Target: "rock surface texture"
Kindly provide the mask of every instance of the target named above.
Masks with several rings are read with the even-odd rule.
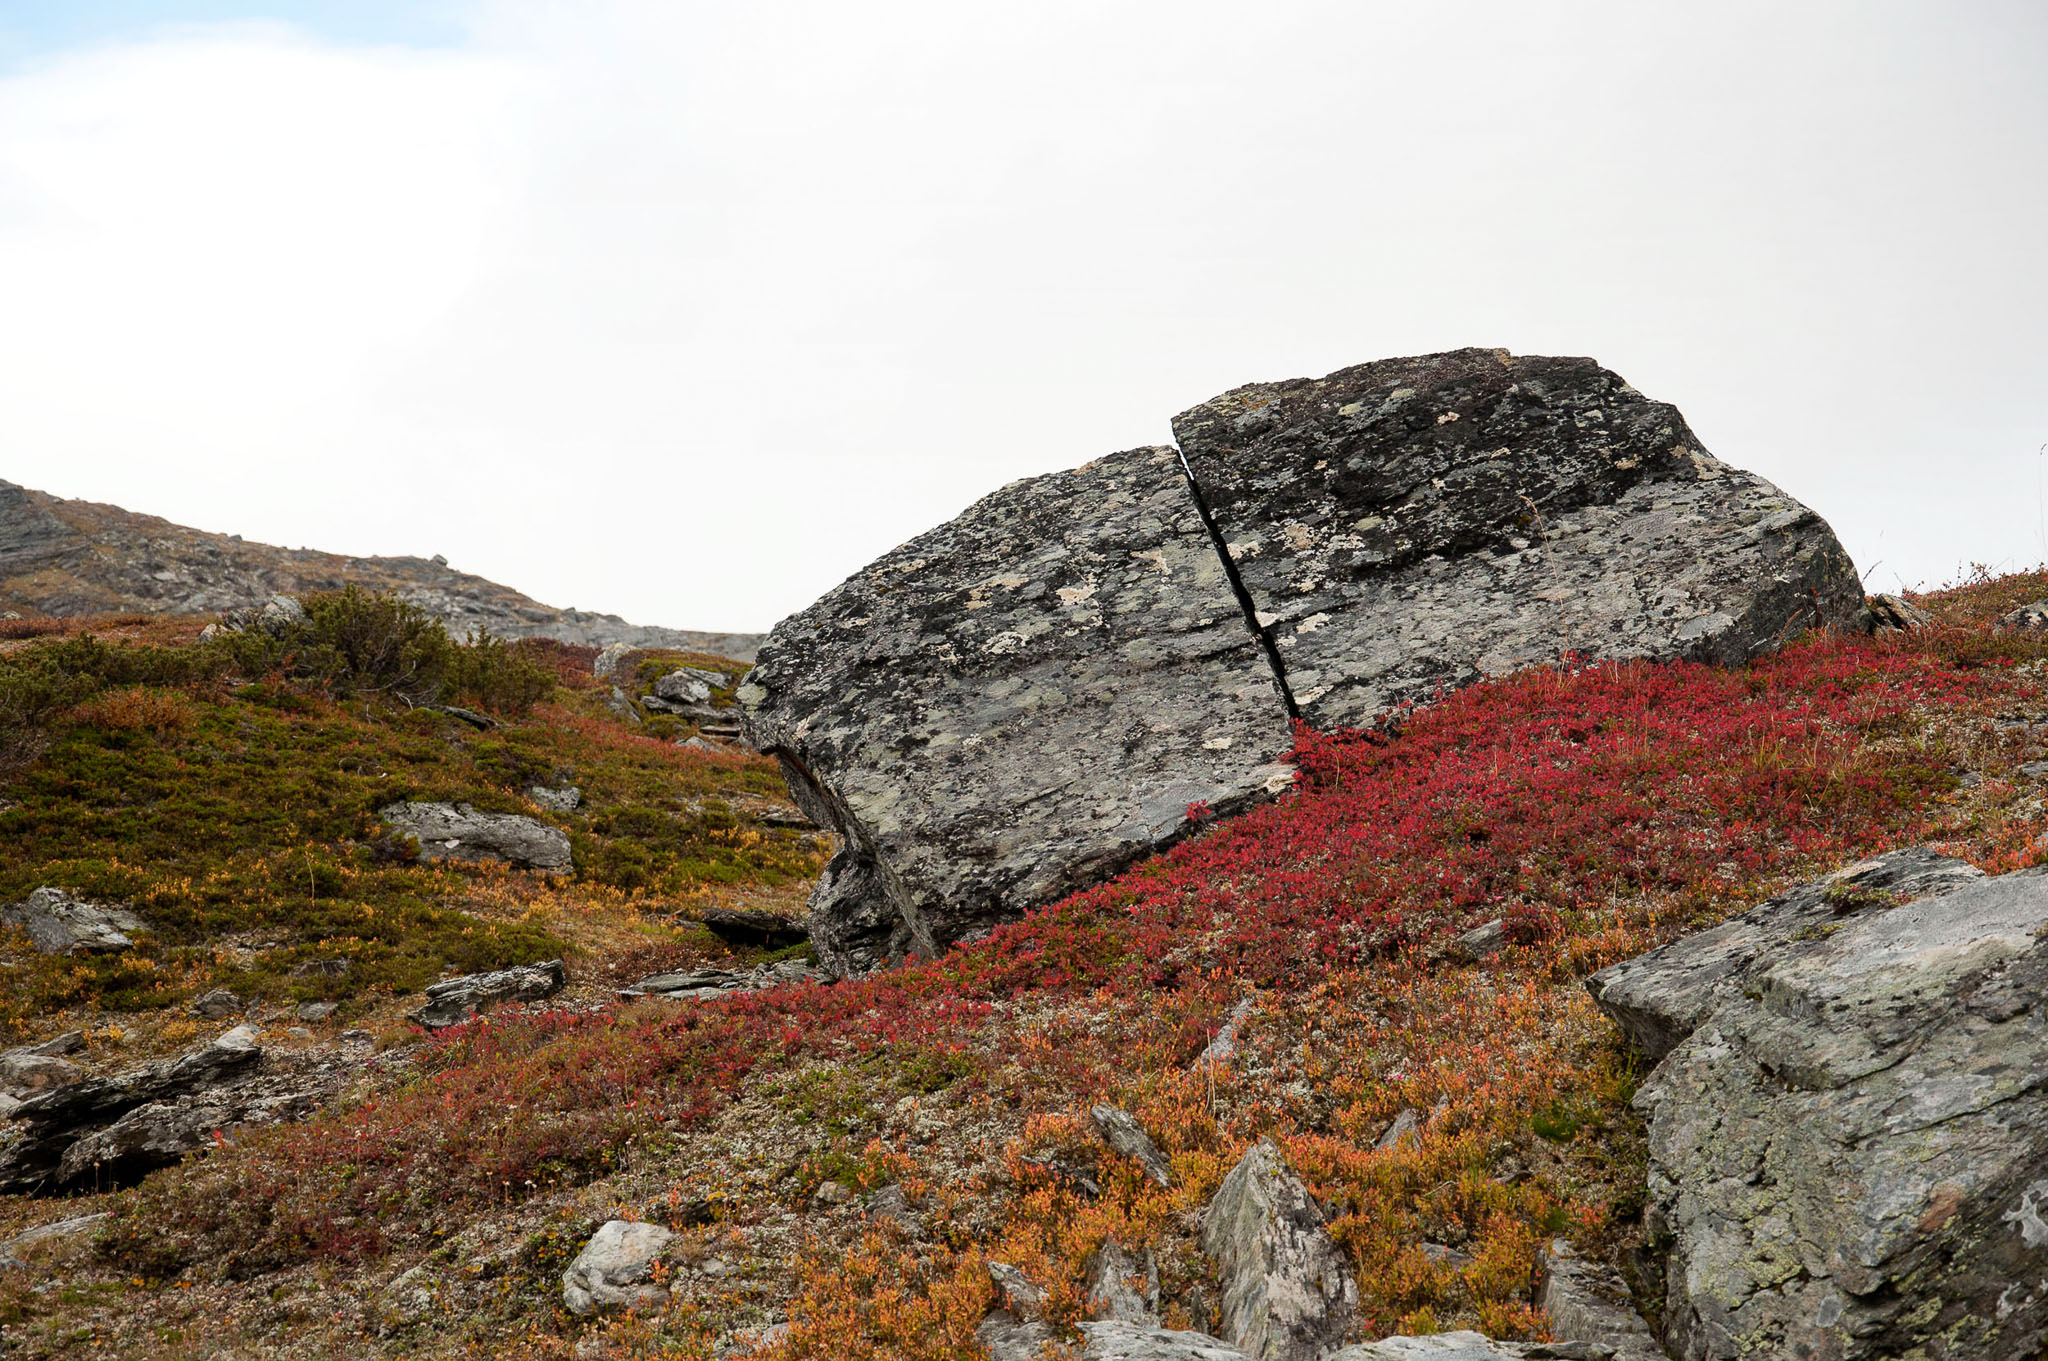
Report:
[[[1323,1214],[1270,1140],[1257,1144],[1224,1179],[1202,1218],[1201,1245],[1216,1265],[1223,1290],[1222,1331],[1228,1340],[1258,1361],[1314,1361],[1342,1339],[1356,1310],[1359,1293],[1341,1251],[1323,1228]]]
[[[1675,1042],[1637,1096],[1650,1121],[1650,1232],[1668,1248],[1664,1342],[1685,1361],[1764,1355],[1839,1361],[1913,1356],[1927,1360],[2034,1356],[2048,1336],[2048,876],[2022,872],[1993,879],[1920,850],[1884,856],[1774,901],[1743,918],[1606,971],[1590,982],[1595,996],[1630,1033]]]
[[[0,921],[24,931],[40,953],[70,955],[119,952],[133,947],[130,932],[141,930],[145,924],[128,909],[82,902],[61,888],[45,887],[34,890],[24,902],[0,908]]]
[[[1240,387],[1175,418],[1175,435],[1280,657],[1303,717],[1319,729],[1365,724],[1391,706],[1577,651],[1598,658],[1688,658],[1725,664],[1743,661],[1807,626],[1853,627],[1864,602],[1857,573],[1826,523],[1766,481],[1714,460],[1672,405],[1651,401],[1589,359],[1510,356],[1506,351],[1474,349],[1356,366],[1322,378]]]
[[[392,828],[416,839],[421,860],[498,861],[515,867],[566,873],[571,868],[571,846],[566,832],[520,815],[480,813],[467,804],[403,802],[381,808],[378,815]]]
[[[654,1263],[675,1237],[669,1229],[652,1223],[615,1220],[602,1224],[562,1276],[562,1296],[565,1307],[573,1314],[588,1315],[607,1308],[656,1309],[668,1300],[669,1290],[654,1280]]]
[[[439,1029],[462,1024],[474,1017],[480,1008],[504,1001],[532,1002],[542,1000],[561,990],[566,982],[566,972],[561,960],[552,961],[444,980],[426,987],[427,1004],[407,1017],[428,1029]]]
[[[811,929],[823,964],[836,972],[857,973],[914,950],[924,956],[1112,874],[1189,830],[1188,805],[1200,801],[1227,812],[1286,784],[1289,723],[1270,671],[1190,498],[1174,450],[1149,447],[1108,456],[1073,471],[1015,483],[890,553],[775,629],[739,693],[748,741],[779,758],[798,806],[846,843],[812,896]]]
[[[1856,571],[1824,522],[1766,482],[1714,460],[1673,407],[1648,400],[1593,362],[1469,350],[1349,368],[1326,378],[1238,388],[1176,419],[1181,449],[1141,448],[1005,488],[884,557],[775,629],[738,692],[748,742],[778,757],[797,803],[845,844],[811,898],[810,931],[828,973],[857,974],[913,952],[926,956],[1102,878],[1189,831],[1192,802],[1226,813],[1285,788],[1292,716],[1325,728],[1366,723],[1403,702],[1571,652],[1597,657],[1742,661],[1809,627],[1868,624]]]

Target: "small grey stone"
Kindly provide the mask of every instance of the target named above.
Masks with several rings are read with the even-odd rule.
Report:
[[[652,1280],[653,1264],[675,1236],[667,1228],[651,1223],[615,1220],[602,1224],[561,1278],[563,1305],[576,1315],[589,1315],[608,1308],[654,1309],[667,1302],[669,1290]]]
[[[416,840],[421,860],[491,861],[554,873],[567,873],[571,867],[571,848],[567,833],[520,815],[479,813],[468,804],[405,802],[384,806],[378,813],[386,824]]]
[[[1190,1066],[1196,1069],[1217,1064],[1227,1063],[1234,1058],[1238,1045],[1239,1028],[1255,1009],[1256,1001],[1253,997],[1244,997],[1234,1006],[1207,1046]]]
[[[1144,1128],[1128,1113],[1111,1105],[1097,1105],[1091,1112],[1093,1121],[1104,1142],[1114,1151],[1137,1161],[1152,1180],[1162,1187],[1170,1187],[1174,1181],[1170,1165]]]
[[[1057,1341],[1057,1335],[1051,1326],[1041,1320],[1023,1320],[1006,1310],[998,1309],[990,1312],[976,1329],[976,1337],[983,1347],[990,1361],[1043,1361],[1047,1346]]]
[[[48,954],[114,953],[132,948],[134,942],[128,933],[142,930],[145,924],[126,908],[93,904],[76,899],[64,889],[46,886],[33,891],[24,902],[0,908],[0,920],[27,933],[38,951]]]
[[[1456,936],[1442,947],[1442,955],[1453,963],[1474,964],[1498,954],[1508,944],[1505,922],[1497,918]]]
[[[1084,1361],[1251,1361],[1245,1352],[1216,1338],[1200,1333],[1164,1329],[1157,1326],[1118,1320],[1081,1323],[1079,1327],[1085,1339]]]
[[[1618,1361],[1666,1361],[1665,1354],[1633,1303],[1627,1287],[1616,1271],[1578,1256],[1564,1240],[1554,1240],[1538,1259],[1539,1288],[1536,1303],[1546,1314],[1551,1332],[1564,1341],[1591,1344],[1607,1350]]]
[[[1092,1255],[1084,1271],[1084,1310],[1090,1320],[1111,1320],[1151,1326],[1158,1325],[1159,1279],[1157,1264],[1150,1249],[1141,1255],[1126,1250],[1112,1236]]]
[[[301,1021],[315,1023],[327,1020],[338,1010],[338,1003],[330,1001],[315,1001],[301,1004],[296,1010],[296,1015]]]
[[[506,1001],[538,1002],[558,992],[566,983],[566,973],[561,960],[518,966],[509,969],[454,978],[431,984],[425,990],[428,1003],[407,1018],[428,1029],[438,1029],[461,1024],[472,1018],[480,1007]]]
[[[1018,1318],[1028,1322],[1043,1318],[1045,1302],[1043,1290],[1012,1265],[991,1260],[986,1266],[991,1278],[1002,1297],[1002,1306]]]
[[[1401,1110],[1375,1143],[1374,1150],[1382,1152],[1420,1142],[1424,1117],[1417,1109],[1410,1107]]]
[[[69,1084],[84,1077],[84,1070],[77,1065],[57,1056],[24,1051],[13,1051],[0,1055],[0,1092],[13,1097],[21,1098]]]
[[[192,1014],[206,1019],[219,1020],[242,1013],[247,1006],[242,999],[227,989],[217,988],[197,996],[187,1007]]]
[[[573,812],[582,804],[582,795],[579,787],[573,786],[558,788],[536,785],[528,789],[528,797],[542,807],[557,813]]]
[[[1202,1248],[1216,1264],[1223,1291],[1222,1334],[1257,1361],[1314,1361],[1343,1338],[1357,1308],[1359,1294],[1345,1258],[1323,1227],[1323,1215],[1271,1140],[1256,1144],[1224,1179],[1203,1216],[1201,1228]]]

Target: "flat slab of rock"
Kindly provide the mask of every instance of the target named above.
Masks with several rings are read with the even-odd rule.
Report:
[[[418,843],[420,859],[497,862],[516,867],[566,873],[571,867],[571,846],[566,832],[521,815],[481,813],[465,803],[401,802],[379,809],[379,816],[389,827],[413,838]]]
[[[1302,716],[1319,729],[1361,725],[1395,705],[1577,651],[1596,658],[1688,658],[1725,664],[1743,661],[1806,627],[1856,627],[1864,604],[1858,574],[1826,523],[1768,482],[1714,460],[1673,406],[1649,400],[1589,359],[1528,357],[1478,348],[1360,365],[1323,378],[1242,386],[1176,417],[1173,429],[1279,653]]]
[[[1548,1319],[1550,1332],[1559,1338],[1601,1347],[1616,1361],[1668,1361],[1646,1321],[1635,1308],[1626,1285],[1614,1269],[1581,1257],[1560,1239],[1539,1255],[1539,1285],[1536,1302]]]
[[[127,908],[89,903],[77,899],[61,888],[43,887],[32,892],[24,902],[0,908],[0,920],[27,933],[40,953],[70,955],[119,952],[133,947],[131,933],[144,929],[144,922]]]
[[[669,1289],[653,1280],[653,1265],[675,1236],[669,1229],[652,1223],[615,1220],[606,1222],[596,1232],[562,1276],[562,1296],[565,1307],[576,1315],[587,1315],[609,1308],[653,1309],[668,1300]]]
[[[1325,1361],[1611,1361],[1612,1354],[1605,1349],[1582,1343],[1526,1343],[1494,1340],[1476,1332],[1463,1330],[1419,1336],[1394,1336],[1372,1343],[1358,1344],[1330,1354]]]
[[[648,976],[619,991],[621,997],[654,997],[701,1000],[722,995],[761,991],[770,988],[811,980],[816,975],[811,966],[800,960],[786,960],[745,970],[728,970],[709,968],[670,972]]]
[[[1291,733],[1272,673],[1190,497],[1174,450],[1149,447],[1107,456],[1072,471],[1015,483],[881,558],[775,629],[739,690],[748,741],[779,759],[798,806],[846,843],[811,898],[811,935],[828,972],[859,973],[911,952],[927,955],[1111,875],[1190,830],[1190,803],[1229,813],[1286,786]]]
[[[1200,1333],[1165,1329],[1150,1325],[1113,1320],[1081,1323],[1079,1327],[1085,1339],[1084,1361],[1249,1361],[1247,1353],[1216,1338]]]
[[[407,1017],[427,1029],[439,1029],[465,1023],[485,1006],[508,1001],[532,1002],[542,1000],[561,990],[567,981],[563,961],[552,961],[444,980],[426,987],[427,1004]]]
[[[1216,1265],[1222,1289],[1222,1334],[1256,1361],[1316,1361],[1343,1338],[1358,1307],[1358,1289],[1342,1253],[1324,1229],[1322,1213],[1272,1141],[1256,1144],[1224,1179],[1204,1214],[1200,1233],[1203,1249]]]
[[[1664,1318],[1668,1350],[1687,1361],[1745,1355],[1814,1356],[1849,1361],[1914,1355],[1932,1360],[2034,1355],[2048,1338],[2048,954],[2048,877],[2025,873],[1985,879],[1921,851],[1880,858],[1743,919],[1737,936],[1710,931],[1609,971],[1595,995],[1628,1001],[1616,1019],[1654,1014],[1657,1034],[1683,1034],[1637,1095],[1650,1120],[1649,1230],[1669,1251]],[[1855,889],[1916,884],[1948,891],[1897,904],[1892,892]],[[1660,1009],[1653,979],[1674,980],[1672,1003]]]

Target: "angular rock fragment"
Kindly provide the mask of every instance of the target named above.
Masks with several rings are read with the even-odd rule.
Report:
[[[641,979],[618,992],[622,998],[645,997],[700,1000],[722,995],[752,992],[809,980],[815,975],[813,969],[802,960],[786,960],[745,970],[705,968],[652,975]]]
[[[1153,1181],[1163,1188],[1172,1186],[1173,1176],[1170,1164],[1140,1123],[1127,1112],[1111,1105],[1100,1105],[1093,1108],[1091,1115],[1098,1132],[1111,1149],[1138,1162]]]
[[[17,1049],[0,1055],[0,1093],[12,1097],[23,1098],[80,1080],[84,1077],[84,1069],[60,1057]]]
[[[34,890],[24,902],[0,908],[0,920],[27,933],[40,953],[72,955],[121,952],[132,947],[134,943],[129,933],[145,929],[142,920],[126,908],[83,902],[59,887],[44,887]]]
[[[1473,349],[1370,363],[1308,380],[1242,386],[1176,417],[1174,432],[1276,650],[1303,717],[1320,729],[1366,724],[1394,705],[1575,652],[1598,658],[1687,658],[1725,664],[1743,661],[1808,628],[1855,626],[1864,601],[1857,573],[1824,521],[1764,480],[1714,460],[1671,405],[1650,401],[1593,361]]]
[[[829,973],[859,974],[909,952],[927,956],[1107,876],[1192,830],[1190,803],[1229,813],[1286,786],[1291,732],[1272,674],[1190,498],[1175,451],[1152,447],[1111,455],[1072,471],[1015,483],[888,554],[776,628],[739,690],[748,741],[780,759],[793,796],[808,816],[842,836],[845,846],[811,898],[812,936]]]
[[[1149,1250],[1141,1255],[1124,1248],[1112,1236],[1091,1256],[1085,1271],[1084,1309],[1089,1320],[1109,1320],[1152,1326],[1158,1325],[1159,1281],[1157,1263]]]
[[[1866,606],[1870,624],[1870,631],[1874,633],[1913,632],[1932,627],[1933,619],[1927,612],[1902,596],[1890,593],[1879,593],[1869,597]]]
[[[464,1023],[475,1016],[479,1008],[504,1001],[532,1002],[544,999],[559,991],[567,981],[562,960],[552,961],[444,980],[426,987],[427,1004],[407,1017],[427,1029],[440,1029]]]
[[[2041,600],[2019,606],[1997,619],[1993,625],[1994,631],[2009,632],[2048,632],[2048,600]]]
[[[1606,1348],[1583,1343],[1526,1343],[1492,1340],[1477,1332],[1463,1330],[1422,1336],[1394,1336],[1375,1342],[1351,1346],[1331,1354],[1325,1361],[1611,1361],[1612,1355]]]
[[[1270,1139],[1255,1145],[1225,1178],[1203,1216],[1201,1246],[1217,1266],[1223,1289],[1222,1330],[1227,1339],[1258,1361],[1314,1361],[1342,1339],[1358,1306],[1358,1289],[1342,1253],[1323,1227],[1323,1214]]]
[[[529,798],[538,805],[551,811],[561,813],[573,812],[581,806],[582,796],[580,788],[574,785],[559,788],[537,785],[529,788],[527,792]]]
[[[976,1328],[976,1338],[982,1345],[990,1361],[1044,1361],[1048,1346],[1057,1341],[1057,1334],[1050,1324],[1038,1319],[1022,1319],[1004,1308],[990,1312]]]
[[[246,1007],[245,1001],[227,989],[214,988],[194,998],[187,1008],[193,1015],[212,1020],[222,1020],[242,1013]]]
[[[562,1276],[562,1297],[565,1308],[581,1317],[609,1308],[654,1309],[668,1302],[669,1289],[653,1280],[655,1262],[675,1237],[669,1229],[653,1223],[614,1220],[603,1223]]]
[[[1113,1320],[1081,1323],[1079,1327],[1085,1339],[1084,1361],[1249,1361],[1247,1353],[1220,1340],[1204,1334],[1166,1329],[1150,1325]]]
[[[1605,1350],[1617,1361],[1668,1361],[1649,1326],[1635,1308],[1626,1285],[1615,1270],[1577,1255],[1560,1239],[1539,1256],[1538,1306],[1545,1312],[1551,1332],[1564,1341],[1588,1344]]]
[[[1853,1361],[1910,1356],[1936,1361],[2034,1355],[2048,1338],[2048,970],[2048,877],[2022,873],[1987,879],[1928,852],[1900,852],[1798,890],[1725,928],[1688,938],[1602,974],[1595,996],[1632,1032],[1677,1040],[1636,1097],[1649,1118],[1650,1172],[1646,1225],[1667,1254],[1665,1346],[1684,1361],[1745,1355],[1808,1356]],[[1898,887],[1924,895],[1896,903]]]
[[[424,802],[399,802],[379,809],[380,818],[395,830],[416,840],[420,859],[499,862],[516,867],[566,873],[571,867],[571,846],[566,832],[521,815],[480,813],[467,804]]]

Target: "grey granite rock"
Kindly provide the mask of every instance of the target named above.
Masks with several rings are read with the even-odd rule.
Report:
[[[802,960],[785,960],[741,970],[728,970],[709,967],[647,976],[618,991],[621,998],[650,997],[700,1000],[721,995],[747,993],[809,981],[816,975],[812,967]]]
[[[426,987],[427,1004],[407,1017],[427,1029],[439,1029],[466,1023],[484,1006],[507,1001],[531,1002],[545,999],[560,990],[566,983],[565,969],[561,960],[552,961],[444,980]]]
[[[1660,1059],[1688,1035],[1758,967],[1767,963],[1787,942],[1824,935],[1860,910],[1892,903],[1902,897],[1923,897],[1948,892],[1983,878],[1982,872],[1962,861],[1921,848],[1908,848],[1872,858],[1795,888],[1730,921],[1592,975],[1585,984],[1596,1002],[1649,1058]]]
[[[1125,1248],[1112,1236],[1090,1257],[1084,1272],[1084,1309],[1088,1318],[1154,1326],[1159,1322],[1159,1273],[1154,1255],[1149,1249],[1141,1254]]]
[[[1625,1283],[1613,1269],[1577,1255],[1566,1242],[1557,1239],[1539,1257],[1537,1303],[1547,1317],[1551,1332],[1560,1339],[1596,1345],[1608,1351],[1616,1361],[1668,1361],[1643,1316],[1636,1310]]]
[[[1057,1334],[1050,1324],[1038,1319],[1022,1319],[1007,1310],[998,1309],[990,1312],[977,1327],[976,1338],[982,1345],[990,1361],[1045,1361],[1047,1347],[1057,1341]]]
[[[24,931],[40,953],[74,955],[125,951],[134,945],[130,933],[145,928],[141,919],[125,908],[79,901],[64,889],[46,886],[33,891],[24,902],[0,908],[0,921]]]
[[[1291,736],[1270,668],[1251,634],[1171,449],[1150,447],[1111,455],[1072,471],[1014,483],[883,557],[774,630],[739,690],[748,741],[778,759],[804,812],[844,838],[844,851],[812,897],[813,938],[829,971],[859,974],[906,950],[926,956],[1109,875],[1192,830],[1186,809],[1198,800],[1225,814],[1286,787]]]
[[[1900,595],[1889,593],[1879,593],[1869,597],[1866,606],[1871,633],[1912,632],[1923,630],[1933,626],[1933,619],[1925,610]]]
[[[1665,1345],[1685,1361],[1766,1354],[1860,1361],[1909,1356],[1931,1361],[2034,1355],[2048,1338],[2048,926],[2048,878],[2030,874],[1977,878],[1934,856],[1888,856],[1779,901],[1737,924],[1738,933],[1707,932],[1610,971],[1598,991],[1604,1007],[1625,997],[1624,1024],[1680,1039],[1637,1094],[1650,1126],[1649,1230],[1667,1250]],[[1888,890],[1917,884],[1924,895],[1899,905]],[[1672,1000],[1660,1006],[1656,980],[1670,980]]]
[[[529,788],[527,792],[530,799],[540,806],[554,812],[563,813],[575,811],[582,803],[581,789],[573,785],[559,788],[537,785]]]
[[[12,1097],[23,1098],[80,1080],[86,1075],[79,1066],[57,1056],[18,1050],[0,1054],[0,1092]]]
[[[1613,1354],[1605,1348],[1581,1343],[1522,1343],[1493,1340],[1473,1331],[1456,1331],[1422,1336],[1394,1336],[1375,1342],[1350,1346],[1328,1356],[1325,1361],[1609,1361]]]
[[[412,837],[417,843],[421,860],[493,861],[520,868],[565,873],[571,868],[571,846],[566,832],[521,815],[480,813],[466,803],[400,802],[380,808],[379,815],[392,829]]]
[[[1211,1336],[1199,1333],[1171,1330],[1143,1324],[1112,1320],[1079,1324],[1085,1340],[1084,1361],[1250,1361],[1245,1352]]]
[[[587,1315],[611,1308],[653,1309],[667,1302],[669,1290],[653,1279],[655,1262],[675,1236],[670,1230],[658,1224],[612,1220],[599,1228],[562,1276],[562,1300],[572,1314]]]
[[[1823,520],[1767,482],[1712,459],[1674,407],[1649,400],[1593,361],[1473,349],[1359,365],[1322,378],[1243,386],[1176,417],[1173,429],[1278,653],[1303,716],[1320,729],[1362,724],[1402,702],[1575,652],[1601,658],[1686,658],[1737,663],[1813,625],[1855,627],[1864,603],[1857,572]]]
[[[1171,1187],[1173,1174],[1169,1163],[1145,1129],[1133,1116],[1117,1107],[1105,1104],[1094,1107],[1091,1114],[1098,1133],[1111,1149],[1138,1162],[1150,1178],[1161,1187]]]
[[[1343,1255],[1323,1227],[1323,1214],[1270,1139],[1256,1144],[1224,1179],[1203,1216],[1200,1236],[1204,1250],[1215,1263],[1223,1290],[1221,1331],[1228,1340],[1258,1361],[1314,1361],[1342,1339],[1358,1306],[1358,1289]]]

